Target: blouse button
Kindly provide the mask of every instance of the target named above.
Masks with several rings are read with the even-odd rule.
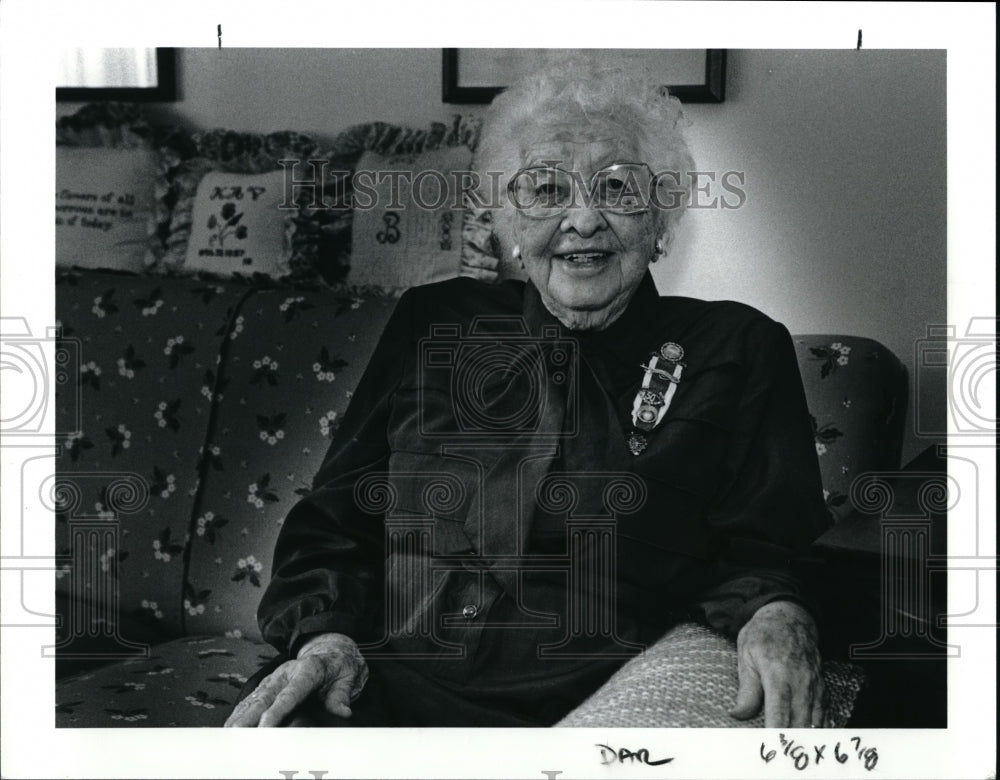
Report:
[[[478,613],[478,607],[473,604],[469,604],[464,606],[461,613],[463,618],[472,619],[476,617]]]

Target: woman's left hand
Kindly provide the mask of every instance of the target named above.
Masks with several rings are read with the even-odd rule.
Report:
[[[753,717],[764,707],[765,727],[820,727],[824,725],[824,686],[820,672],[821,660],[817,645],[818,631],[810,614],[798,604],[790,601],[775,601],[761,607],[740,631],[737,640],[739,687],[735,707],[729,713],[740,720]]]

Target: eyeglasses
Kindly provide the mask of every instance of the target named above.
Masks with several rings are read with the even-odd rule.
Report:
[[[534,219],[547,219],[563,215],[570,208],[596,208],[602,211],[621,215],[638,214],[649,210],[650,195],[654,180],[651,169],[645,163],[616,163],[596,172],[586,184],[581,172],[570,172],[560,168],[543,166],[526,168],[518,171],[508,183],[507,190],[511,202],[524,216]]]

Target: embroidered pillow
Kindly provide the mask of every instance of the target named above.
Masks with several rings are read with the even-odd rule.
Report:
[[[351,270],[347,279],[353,284],[368,284],[400,290],[413,286],[460,276],[462,265],[463,199],[456,173],[469,170],[472,151],[463,145],[423,151],[419,153],[384,156],[371,151],[363,155],[354,174],[354,209]]]
[[[260,273],[273,277],[286,276],[290,270],[291,240],[295,227],[293,219],[295,211],[282,210],[284,176],[280,170],[269,173],[252,175],[211,172],[204,175],[199,182],[192,209],[190,231],[183,266],[186,271],[205,271],[218,274],[238,272],[250,275]]]
[[[196,154],[193,138],[184,129],[170,125],[150,125],[140,105],[115,102],[88,103],[71,115],[60,117],[56,122],[57,178],[65,171],[78,171],[78,176],[91,185],[105,176],[117,177],[128,173],[132,165],[127,154],[123,156],[119,152],[155,154],[153,171],[143,171],[143,178],[136,183],[144,191],[147,185],[152,193],[152,214],[147,228],[148,239],[142,264],[156,266],[164,252],[175,198],[170,183],[181,163]],[[60,257],[61,242],[69,253],[79,252],[80,245],[72,231],[64,231],[65,241],[60,237],[57,223],[57,262],[79,265],[93,264],[116,268],[123,267],[112,263],[117,258],[110,256],[98,262],[92,257],[82,262],[79,257]],[[79,160],[88,156],[95,161],[85,171]],[[60,156],[66,156],[69,162],[65,167],[58,164]],[[57,179],[57,207],[63,199],[59,197],[61,186]],[[132,271],[137,269],[131,260],[125,267]],[[74,213],[69,209],[63,209],[62,213]],[[105,157],[99,150],[110,152]]]
[[[171,220],[164,239],[165,251],[158,271],[181,273],[196,273],[228,277],[234,274],[249,278],[280,277],[296,282],[315,282],[324,270],[324,277],[336,282],[338,269],[328,267],[339,263],[338,244],[331,251],[324,227],[301,206],[294,210],[279,210],[284,182],[280,160],[307,160],[319,157],[317,144],[311,138],[288,130],[264,135],[223,130],[214,130],[192,136],[196,152],[157,182],[173,206]],[[223,216],[221,209],[227,200],[234,204]],[[214,227],[208,227],[214,215]]]
[[[78,148],[56,147],[56,197],[55,212],[57,265],[124,270],[138,272],[155,259],[151,250],[156,238],[157,228],[154,211],[154,186],[157,170],[157,152],[148,149]]]

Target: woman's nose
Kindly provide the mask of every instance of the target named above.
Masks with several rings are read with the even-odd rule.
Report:
[[[607,223],[603,214],[600,209],[583,206],[574,205],[569,207],[560,225],[563,232],[576,231],[580,236],[587,237],[598,231],[607,227]]]

